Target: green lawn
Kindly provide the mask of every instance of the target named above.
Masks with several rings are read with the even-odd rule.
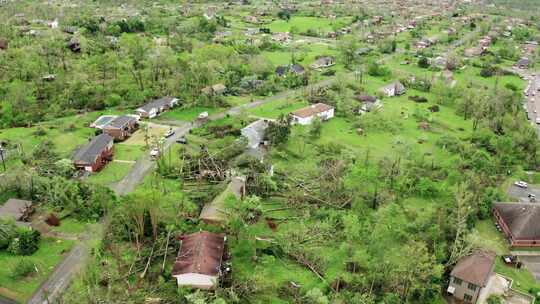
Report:
[[[198,115],[203,112],[208,112],[210,115],[224,110],[219,108],[203,107],[192,107],[190,108],[179,108],[166,112],[159,116],[159,120],[172,120],[191,121],[197,118]]]
[[[531,288],[540,288],[540,284],[535,280],[533,276],[527,269],[523,268],[519,269],[505,265],[499,256],[496,261],[495,268],[495,272],[512,279],[513,283],[512,288],[521,292],[528,294]]]
[[[304,101],[280,100],[265,104],[253,109],[248,110],[248,113],[257,117],[270,118],[274,119],[279,117],[282,114],[287,114],[295,110],[299,109],[308,105],[308,103]]]
[[[117,160],[131,161],[135,161],[141,156],[145,153],[144,146],[136,145],[128,145],[120,143],[114,145],[114,152],[115,154],[114,159]]]
[[[90,224],[81,222],[69,217],[62,220],[60,226],[56,227],[52,227],[51,231],[58,232],[68,234],[80,234],[86,232]]]
[[[9,297],[14,297],[15,301],[26,302],[32,294],[61,260],[64,254],[69,251],[74,244],[73,241],[60,240],[48,238],[41,239],[39,250],[32,255],[25,258],[33,261],[38,269],[38,273],[21,280],[14,280],[11,276],[12,269],[22,257],[12,255],[4,251],[0,251],[0,263],[3,267],[0,267],[0,294]]]
[[[109,163],[99,172],[94,173],[90,175],[87,179],[87,181],[105,186],[109,186],[114,183],[118,182],[124,178],[132,167],[133,165],[132,163],[114,162],[114,161]]]
[[[312,17],[294,16],[288,21],[278,19],[268,25],[268,29],[269,27],[272,32],[290,32],[293,27],[297,29],[301,33],[305,32],[310,29],[326,32],[332,31],[340,28],[346,26],[350,22],[350,18],[339,18],[335,20],[329,19],[330,18]]]

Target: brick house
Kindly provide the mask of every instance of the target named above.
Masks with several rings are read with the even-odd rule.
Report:
[[[512,247],[540,247],[540,205],[537,203],[495,203],[493,206],[493,213],[495,218]]]
[[[114,138],[107,134],[100,134],[92,139],[89,143],[77,149],[73,157],[73,163],[76,168],[90,172],[96,172],[102,169],[108,161],[112,160],[113,154],[113,146]]]
[[[139,125],[137,119],[131,116],[123,115],[125,116],[120,116],[114,119],[108,124],[103,128],[103,132],[113,137],[117,141],[121,141],[126,139],[129,137],[138,129]]]

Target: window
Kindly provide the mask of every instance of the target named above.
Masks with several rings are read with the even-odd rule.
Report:
[[[459,285],[463,284],[462,283],[462,280],[458,278],[454,277],[453,280],[454,284]]]
[[[471,283],[468,284],[468,289],[473,290],[471,291],[475,291],[477,288],[477,286]]]
[[[467,294],[464,294],[464,301],[468,303],[471,303],[472,301],[472,296]]]

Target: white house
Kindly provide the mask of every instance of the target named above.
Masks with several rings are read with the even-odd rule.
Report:
[[[313,119],[317,117],[321,119],[321,121],[325,121],[330,119],[334,117],[334,107],[328,105],[323,103],[317,103],[301,109],[295,111],[290,114],[293,118],[293,122],[303,125],[308,125],[312,123]]]
[[[222,263],[226,238],[224,234],[219,234],[203,231],[195,233],[181,236],[181,246],[172,270],[172,276],[176,278],[179,287],[190,287],[202,289],[215,289],[217,286],[222,275]]]
[[[254,149],[258,148],[261,143],[263,143],[265,135],[265,132],[269,125],[269,121],[265,119],[260,119],[245,127],[241,130],[241,134],[248,139],[248,147]]]
[[[406,91],[406,89],[402,83],[398,81],[396,81],[382,88],[381,90],[385,95],[389,97],[398,96],[404,94]]]
[[[153,118],[157,116],[161,113],[177,105],[179,101],[177,98],[171,97],[164,97],[159,99],[152,101],[140,107],[135,110],[136,114],[143,118]]]

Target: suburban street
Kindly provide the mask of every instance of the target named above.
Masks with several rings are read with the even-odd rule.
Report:
[[[84,268],[87,260],[90,256],[90,248],[89,241],[93,239],[99,238],[100,233],[97,233],[88,231],[82,238],[80,242],[68,253],[64,259],[55,269],[49,277],[32,296],[28,303],[33,304],[45,304],[54,303],[68,287],[72,280],[79,271]],[[233,107],[223,112],[217,113],[209,116],[208,120],[220,120],[228,115],[233,116],[243,115],[244,111],[275,101],[295,96],[306,91],[329,86],[333,83],[337,76],[333,76],[326,79],[299,89],[289,90],[281,92],[269,97],[254,100],[248,103]],[[127,175],[119,182],[111,186],[112,190],[118,195],[122,196],[134,191],[137,185],[142,182],[145,176],[154,170],[156,166],[156,163],[147,152],[145,155],[138,159]],[[166,150],[172,146],[179,138],[188,134],[190,130],[200,125],[199,121],[187,122],[176,121],[170,124],[176,134],[166,139],[163,149]],[[469,39],[478,32],[475,31],[468,34],[461,39],[454,42],[447,52],[460,45],[464,41]],[[389,59],[393,54],[383,55],[382,61]],[[347,73],[345,77],[353,77],[356,72]],[[11,302],[3,301],[0,297],[0,304],[12,304]],[[103,225],[106,225],[107,219],[102,220]]]
[[[88,243],[92,238],[96,239],[95,233],[88,232],[78,244],[73,248],[59,265],[55,269],[49,277],[32,296],[28,303],[31,304],[44,304],[53,303],[69,285],[74,277],[84,266],[89,255],[89,247]],[[117,195],[125,195],[135,190],[136,186],[143,181],[144,177],[155,169],[156,163],[147,153],[137,161],[127,175],[119,182],[111,187]],[[230,108],[226,111],[209,116],[209,120],[217,120],[223,118],[227,115],[236,116],[241,114],[246,110],[254,108],[267,103],[296,95],[304,90],[318,88],[328,86],[334,81],[335,77],[331,77],[322,81],[300,89],[285,91],[269,97],[255,100],[249,103]],[[167,150],[171,145],[175,144],[176,140],[189,133],[190,130],[201,125],[196,121],[185,123],[179,127],[172,127],[176,134],[166,139],[163,149]],[[0,298],[0,304],[12,304],[9,302],[4,302]],[[47,297],[49,301],[43,299]],[[105,223],[106,219],[101,222]]]

